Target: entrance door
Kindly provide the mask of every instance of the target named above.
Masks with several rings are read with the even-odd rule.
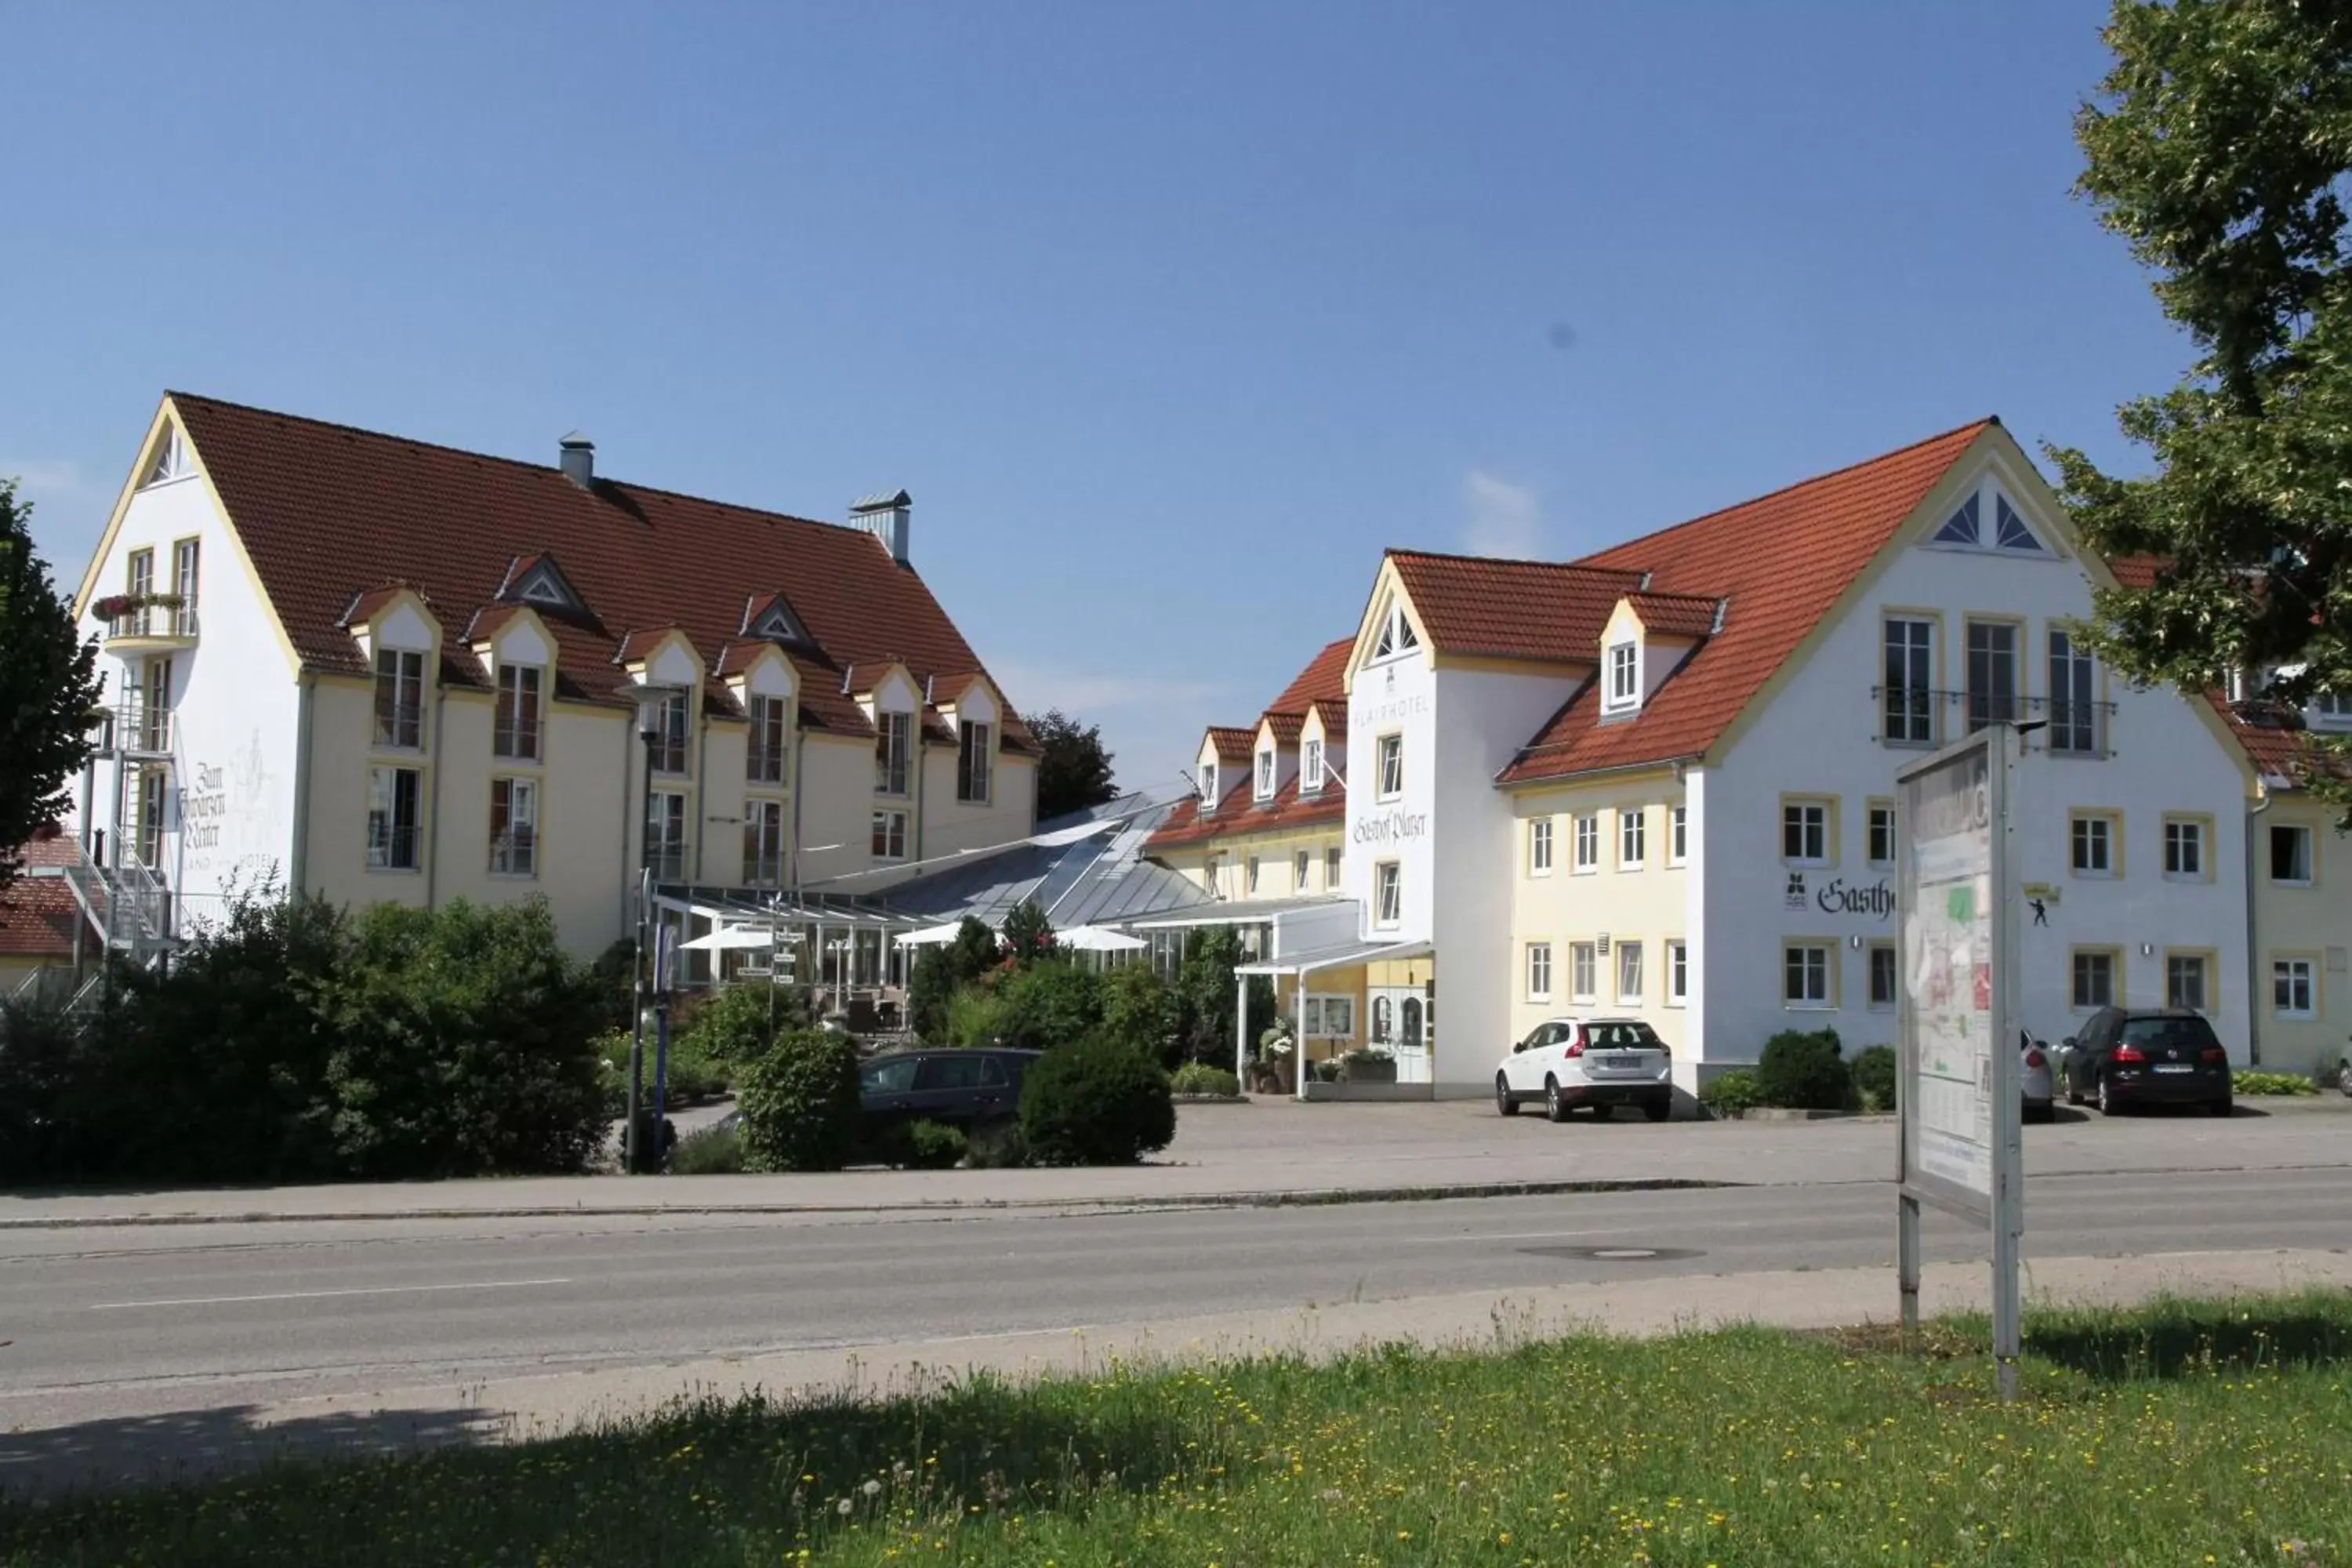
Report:
[[[1372,987],[1369,993],[1373,1044],[1390,1051],[1396,1061],[1398,1083],[1427,1083],[1432,1081],[1432,1019],[1428,1001],[1421,987]]]

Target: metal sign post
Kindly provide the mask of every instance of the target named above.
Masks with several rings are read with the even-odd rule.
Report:
[[[1985,1227],[1991,1236],[1994,1351],[2000,1397],[2014,1398],[2020,1343],[2019,1254],[2023,1221],[2016,977],[2014,773],[2019,732],[1998,723],[1898,772],[1898,1279],[1905,1343],[1916,1347],[1919,1316],[1921,1205],[1929,1204]]]

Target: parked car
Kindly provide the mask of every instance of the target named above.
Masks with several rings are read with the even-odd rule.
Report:
[[[2055,1119],[2055,1089],[2052,1056],[2046,1044],[2021,1032],[2021,1112],[2022,1121],[2048,1122]]]
[[[2080,1035],[2066,1040],[2065,1092],[2070,1105],[2094,1100],[2104,1114],[2114,1114],[2129,1105],[2161,1103],[2202,1105],[2212,1115],[2228,1115],[2232,1108],[2231,1069],[2227,1052],[2208,1021],[2195,1011],[2173,1009],[2125,1009],[2109,1007],[2095,1013]]]
[[[1044,1053],[1031,1049],[992,1047],[909,1049],[881,1054],[860,1065],[860,1099],[869,1130],[880,1131],[896,1124],[927,1121],[971,1129],[1013,1121],[1017,1115],[1023,1081],[1030,1066]]]
[[[1647,1024],[1635,1019],[1560,1017],[1539,1024],[1502,1059],[1494,1080],[1496,1109],[1504,1116],[1516,1115],[1523,1102],[1540,1102],[1549,1121],[1562,1122],[1578,1107],[1592,1107],[1605,1119],[1618,1104],[1638,1104],[1651,1121],[1668,1121],[1672,1110],[1671,1050]]]

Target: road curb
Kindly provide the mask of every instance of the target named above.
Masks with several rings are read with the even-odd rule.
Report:
[[[646,1217],[780,1215],[908,1215],[950,1219],[958,1215],[1028,1211],[1092,1213],[1155,1208],[1261,1208],[1740,1187],[1751,1184],[1687,1178],[1627,1178],[1276,1190],[1255,1192],[1150,1194],[1095,1199],[1051,1197],[904,1202],[888,1204],[795,1203],[681,1205],[513,1205],[488,1207],[420,1207],[392,1210],[81,1215],[0,1218],[0,1231],[293,1223],[336,1224],[394,1221],[528,1218]]]

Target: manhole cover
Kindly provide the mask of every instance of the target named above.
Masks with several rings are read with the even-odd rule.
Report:
[[[1527,1247],[1519,1249],[1523,1254],[1580,1261],[1637,1262],[1682,1260],[1703,1256],[1700,1251],[1690,1249],[1622,1246],[1609,1247]]]

